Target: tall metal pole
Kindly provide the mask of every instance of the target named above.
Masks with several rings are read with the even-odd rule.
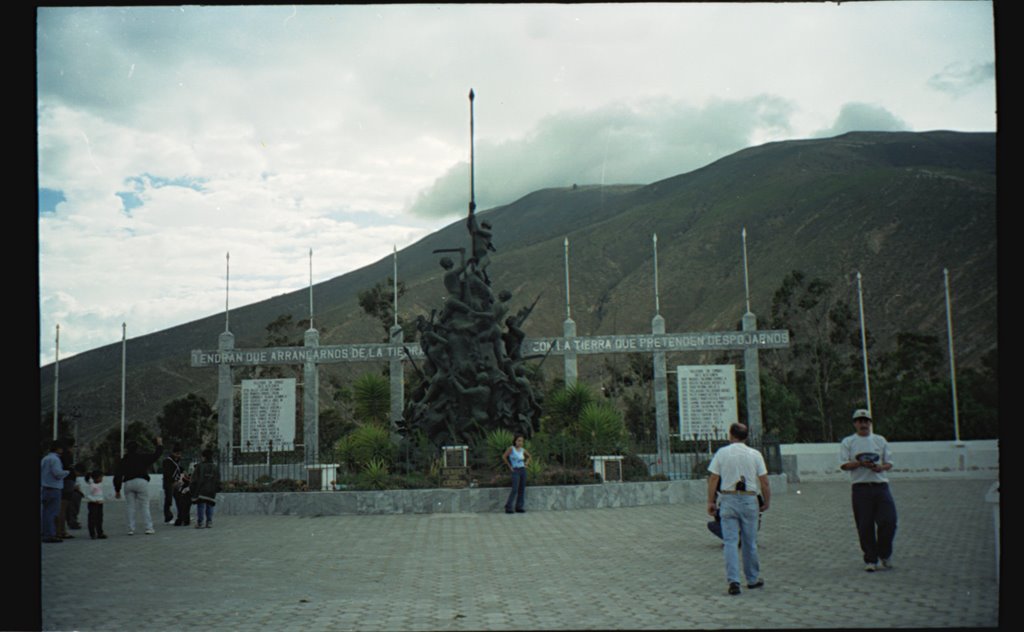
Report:
[[[567,235],[564,240],[564,260],[565,276],[566,298],[566,315],[567,319],[571,319],[570,296],[570,286],[569,263],[569,243]]]
[[[55,365],[54,374],[54,399],[53,422],[53,440],[57,440],[58,436],[58,415],[59,393],[59,324],[56,324],[56,331]]]
[[[122,322],[122,368],[121,391],[120,448],[120,455],[123,457],[125,453],[125,415],[126,405],[125,401],[126,383],[126,323]]]
[[[657,249],[657,236],[655,232],[653,235],[654,271],[654,277],[655,303],[656,315],[660,314],[660,298],[659,291],[658,272]]]
[[[866,340],[862,284],[862,277],[861,272],[857,271],[858,295],[862,349],[863,367],[865,386],[866,408],[870,414],[872,409],[871,401]]]
[[[470,103],[470,148],[471,152],[470,161],[470,196],[469,209],[470,213],[474,212],[476,207],[475,202],[475,173],[474,136],[474,116],[473,103],[476,96],[471,88],[468,96]]]
[[[312,260],[313,252],[311,247],[309,250],[309,323],[309,329],[314,329],[313,318],[314,318],[313,299],[313,283]]]
[[[230,265],[230,253],[226,252],[226,266],[225,289],[225,332],[229,332],[229,305],[228,301],[229,293]]]
[[[395,243],[393,254],[393,280],[394,326],[398,326],[398,290],[397,267],[397,246]]]
[[[956,381],[952,326],[951,305],[948,269],[944,268],[944,278],[948,342],[948,346],[952,392],[952,399],[955,441],[960,443]]]
[[[750,302],[749,277],[748,268],[746,232],[745,225],[742,230],[743,253],[744,273],[746,308],[746,313],[751,313]]]

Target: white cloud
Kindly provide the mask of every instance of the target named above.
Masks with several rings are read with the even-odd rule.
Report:
[[[37,10],[39,185],[65,197],[53,213],[40,214],[41,361],[51,361],[53,324],[62,322],[65,354],[118,339],[123,318],[135,336],[222,310],[223,254],[230,249],[239,305],[305,286],[305,252],[314,247],[316,281],[330,278],[377,259],[441,226],[440,215],[465,212],[467,192],[468,89],[475,88],[479,207],[505,204],[537,187],[576,183],[648,182],[687,171],[750,144],[807,136],[820,129],[995,129],[994,80],[986,71],[994,58],[990,2],[877,2],[873,3],[500,5],[44,7]],[[120,192],[140,205],[126,211]],[[202,190],[175,185],[199,180]]]

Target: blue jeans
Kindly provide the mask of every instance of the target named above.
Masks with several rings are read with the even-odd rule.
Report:
[[[852,501],[855,520],[865,563],[871,564],[877,563],[879,559],[890,559],[893,549],[893,542],[897,524],[897,517],[895,505],[887,483],[862,483],[852,485]]]
[[[721,523],[724,545],[723,549],[728,583],[739,583],[739,554],[738,547],[739,539],[742,535],[742,551],[744,572],[748,584],[756,583],[760,576],[757,546],[758,506],[757,496],[751,495],[744,495],[722,494],[720,504]]]
[[[511,490],[505,505],[506,511],[513,511],[513,502],[515,502],[515,511],[524,511],[526,476],[526,469],[524,468],[514,468],[512,471]]]
[[[56,537],[56,520],[60,509],[62,490],[54,488],[41,487],[41,521],[42,537],[48,539]]]
[[[199,501],[196,506],[197,516],[197,523],[200,525],[204,523],[211,524],[214,511],[214,505],[203,501]],[[205,515],[205,521],[204,518],[204,513]]]

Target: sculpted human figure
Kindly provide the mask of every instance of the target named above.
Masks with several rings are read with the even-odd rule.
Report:
[[[489,285],[490,281],[485,270],[490,264],[488,253],[496,251],[491,240],[492,232],[490,223],[486,220],[478,223],[475,213],[471,211],[467,221],[467,227],[471,236],[472,250],[472,257],[469,262],[473,264],[475,268],[480,271],[485,282]]]

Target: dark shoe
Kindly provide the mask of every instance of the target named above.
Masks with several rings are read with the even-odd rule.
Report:
[[[212,523],[211,521],[207,521],[205,528],[212,528]]]
[[[524,513],[527,511],[524,509],[516,509],[515,512],[518,513]]]
[[[80,524],[76,523],[77,524],[69,524],[68,527],[69,529],[73,529],[75,530],[80,529],[82,528]]]
[[[59,543],[63,541],[59,538],[55,537],[47,537],[49,538],[44,538],[43,537],[42,542],[47,543]]]
[[[202,522],[197,522],[195,526],[196,529],[199,529],[203,527]]]
[[[61,536],[59,536],[63,539],[72,539],[76,536],[74,536],[70,534],[65,534]]]
[[[736,582],[732,582],[729,584],[728,593],[730,595],[737,595],[741,594],[740,585]]]
[[[748,589],[755,589],[760,588],[764,586],[764,581],[763,579],[759,579],[756,583],[750,584],[747,585]]]
[[[511,514],[514,512],[510,509],[507,509],[506,507],[505,512],[507,514]]]
[[[104,534],[99,534],[97,537],[97,539],[107,539],[107,536]]]

